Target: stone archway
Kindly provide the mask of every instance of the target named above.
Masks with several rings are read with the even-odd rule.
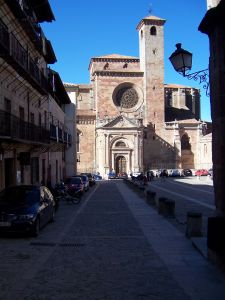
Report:
[[[127,170],[127,161],[125,157],[121,155],[120,155],[116,157],[115,162],[115,170],[116,174],[123,172],[126,172]]]

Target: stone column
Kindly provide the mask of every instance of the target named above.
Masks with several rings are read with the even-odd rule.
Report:
[[[134,171],[139,171],[138,158],[138,134],[134,134],[134,167],[133,165]]]
[[[138,134],[138,163],[139,169],[140,171],[144,171],[143,168],[143,135],[140,131]]]
[[[109,135],[107,134],[103,135],[105,136],[105,166],[108,167],[109,165]]]

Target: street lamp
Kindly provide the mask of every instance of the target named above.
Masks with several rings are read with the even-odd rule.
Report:
[[[206,89],[206,95],[209,96],[209,76],[208,69],[201,70],[193,73],[188,73],[190,69],[191,71],[192,65],[192,53],[188,52],[188,51],[181,48],[181,43],[175,44],[177,49],[173,52],[169,58],[174,68],[177,72],[190,80],[193,79],[196,81],[199,80],[200,85],[201,84],[203,83],[203,88]]]

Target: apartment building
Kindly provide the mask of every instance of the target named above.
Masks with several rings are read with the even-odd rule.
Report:
[[[52,186],[67,175],[71,175],[76,171],[75,142],[75,107],[68,96],[59,74],[48,66],[56,63],[56,56],[50,41],[45,36],[40,25],[43,22],[51,22],[55,20],[50,4],[45,0],[0,0],[0,189],[13,184],[37,184],[41,182]]]

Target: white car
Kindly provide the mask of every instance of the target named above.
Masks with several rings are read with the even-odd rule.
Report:
[[[136,177],[140,175],[142,173],[140,172],[134,172],[133,171],[132,176]]]

